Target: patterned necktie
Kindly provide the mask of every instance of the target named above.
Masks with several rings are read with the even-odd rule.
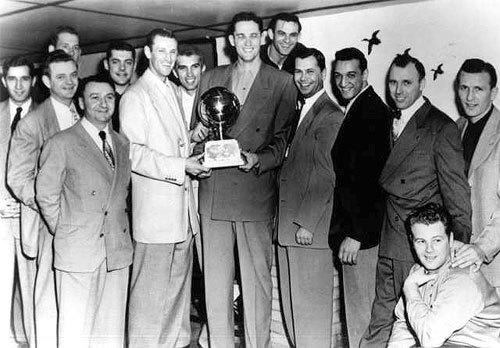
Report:
[[[106,132],[102,131],[99,132],[99,137],[101,138],[102,142],[102,149],[104,156],[109,164],[114,171],[115,168],[115,162],[114,158],[110,144],[106,141]]]
[[[70,110],[73,117],[73,124],[76,124],[80,119],[80,117],[73,103],[72,105],[71,103]]]
[[[11,134],[13,134],[16,127],[21,118],[22,108],[23,107],[18,107],[17,106],[16,113],[11,124]]]

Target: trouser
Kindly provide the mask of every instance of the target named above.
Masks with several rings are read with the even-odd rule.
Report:
[[[375,284],[378,254],[378,245],[369,249],[363,250],[359,250],[357,256],[357,263],[354,265],[342,265],[343,275],[343,288],[345,308],[346,322],[350,348],[357,348],[364,333],[370,321],[370,314],[375,294]]]
[[[2,278],[0,284],[0,346],[9,348],[17,346],[14,337],[11,326],[11,313],[13,293],[14,274],[15,264],[15,243],[12,231],[13,224],[19,223],[19,219],[0,219],[0,269]]]
[[[131,289],[129,307],[129,346],[138,348],[155,347],[181,347],[190,344],[190,332],[185,331],[189,324],[193,251],[192,247],[193,241],[192,235],[190,232],[184,242],[176,243],[154,244],[136,243],[131,281]]]
[[[59,348],[86,348],[90,347],[115,348],[123,348],[125,331],[125,316],[129,271],[129,267],[107,272],[105,259],[94,272],[67,272],[55,269],[58,309],[59,307],[58,332]]]
[[[210,346],[214,348],[225,347],[234,347],[233,285],[235,272],[234,246],[236,242],[240,269],[244,314],[245,347],[270,347],[271,302],[272,298],[271,265],[272,246],[271,242],[273,221],[251,222],[244,222],[212,220],[209,216],[201,215],[201,222],[203,241],[203,250],[205,289]]]
[[[372,308],[370,323],[363,336],[360,343],[360,347],[385,347],[390,337],[392,326],[394,322],[394,310],[398,300],[402,293],[402,288],[405,281],[414,262],[402,261],[383,257],[379,257],[377,264],[375,297]]]
[[[295,247],[287,247],[277,246],[280,290],[284,318],[289,337],[294,347],[301,348],[315,347],[320,348],[329,348],[332,343],[333,298],[334,274],[333,256],[331,249],[318,249]]]

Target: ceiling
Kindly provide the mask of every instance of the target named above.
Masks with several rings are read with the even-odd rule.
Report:
[[[278,12],[293,12],[301,16],[320,12],[344,10],[349,7],[371,6],[377,3],[385,3],[397,0],[125,0],[0,0],[0,60],[17,55],[25,55],[37,60],[46,50],[47,40],[57,25],[70,25],[76,28],[79,33],[83,54],[104,51],[109,41],[113,39],[121,39],[126,40],[135,46],[141,46],[147,33],[152,29],[158,27],[166,27],[174,31],[177,38],[180,42],[220,36],[223,35],[227,25],[235,13],[242,11],[252,11],[267,20]]]

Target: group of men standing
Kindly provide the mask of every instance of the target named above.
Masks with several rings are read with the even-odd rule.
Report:
[[[150,65],[136,83],[130,84],[135,64],[135,50],[123,41],[110,44],[103,65],[108,74],[78,80],[79,38],[75,30],[64,26],[56,31],[43,66],[42,82],[50,95],[37,107],[29,95],[35,79],[31,62],[15,58],[4,65],[2,79],[10,98],[0,105],[0,164],[0,221],[6,285],[11,290],[16,258],[19,282],[16,300],[26,341],[32,347],[124,347],[184,347],[191,343],[190,313],[193,243],[204,274],[209,343],[213,348],[234,346],[233,284],[238,265],[243,301],[245,346],[270,347],[272,244],[276,242],[282,309],[289,340],[296,347],[328,347],[332,344],[333,280],[335,255],[341,263],[349,347],[386,346],[394,320],[393,312],[415,258],[408,239],[406,221],[411,211],[429,202],[443,205],[450,214],[455,241],[453,265],[462,268],[479,265],[496,290],[500,285],[498,270],[500,202],[500,114],[492,103],[497,93],[495,69],[480,59],[466,60],[457,75],[456,85],[460,109],[467,118],[461,134],[456,124],[422,95],[425,85],[425,70],[420,61],[406,53],[393,59],[388,71],[389,109],[368,83],[368,62],[360,50],[350,47],[337,51],[333,65],[334,84],[343,109],[325,93],[326,61],[321,51],[298,44],[301,28],[298,17],[285,13],[274,16],[267,31],[271,43],[264,45],[263,20],[250,11],[236,14],[228,27],[228,40],[236,54],[236,62],[204,72],[203,56],[195,48],[181,49],[170,31],[156,28],[148,34],[143,51]],[[245,164],[238,167],[211,169],[203,166],[203,154],[196,151],[211,132],[198,122],[197,103],[203,92],[220,85],[237,95],[242,110],[227,134],[238,141]],[[10,346],[10,298],[2,300],[2,337]],[[181,85],[177,86],[168,78],[173,70]]]

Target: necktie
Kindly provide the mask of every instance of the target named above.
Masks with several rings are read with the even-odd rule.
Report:
[[[11,124],[11,134],[14,133],[15,127],[16,129],[17,124],[20,120],[21,119],[22,107],[17,107],[16,112],[16,113]]]
[[[73,103],[72,105],[71,103],[70,110],[73,117],[73,124],[76,124],[80,119],[80,117]]]
[[[102,142],[102,149],[104,156],[111,167],[113,170],[115,167],[115,163],[114,158],[111,147],[107,141],[106,140],[106,132],[102,131],[99,132],[99,137],[101,138]]]

